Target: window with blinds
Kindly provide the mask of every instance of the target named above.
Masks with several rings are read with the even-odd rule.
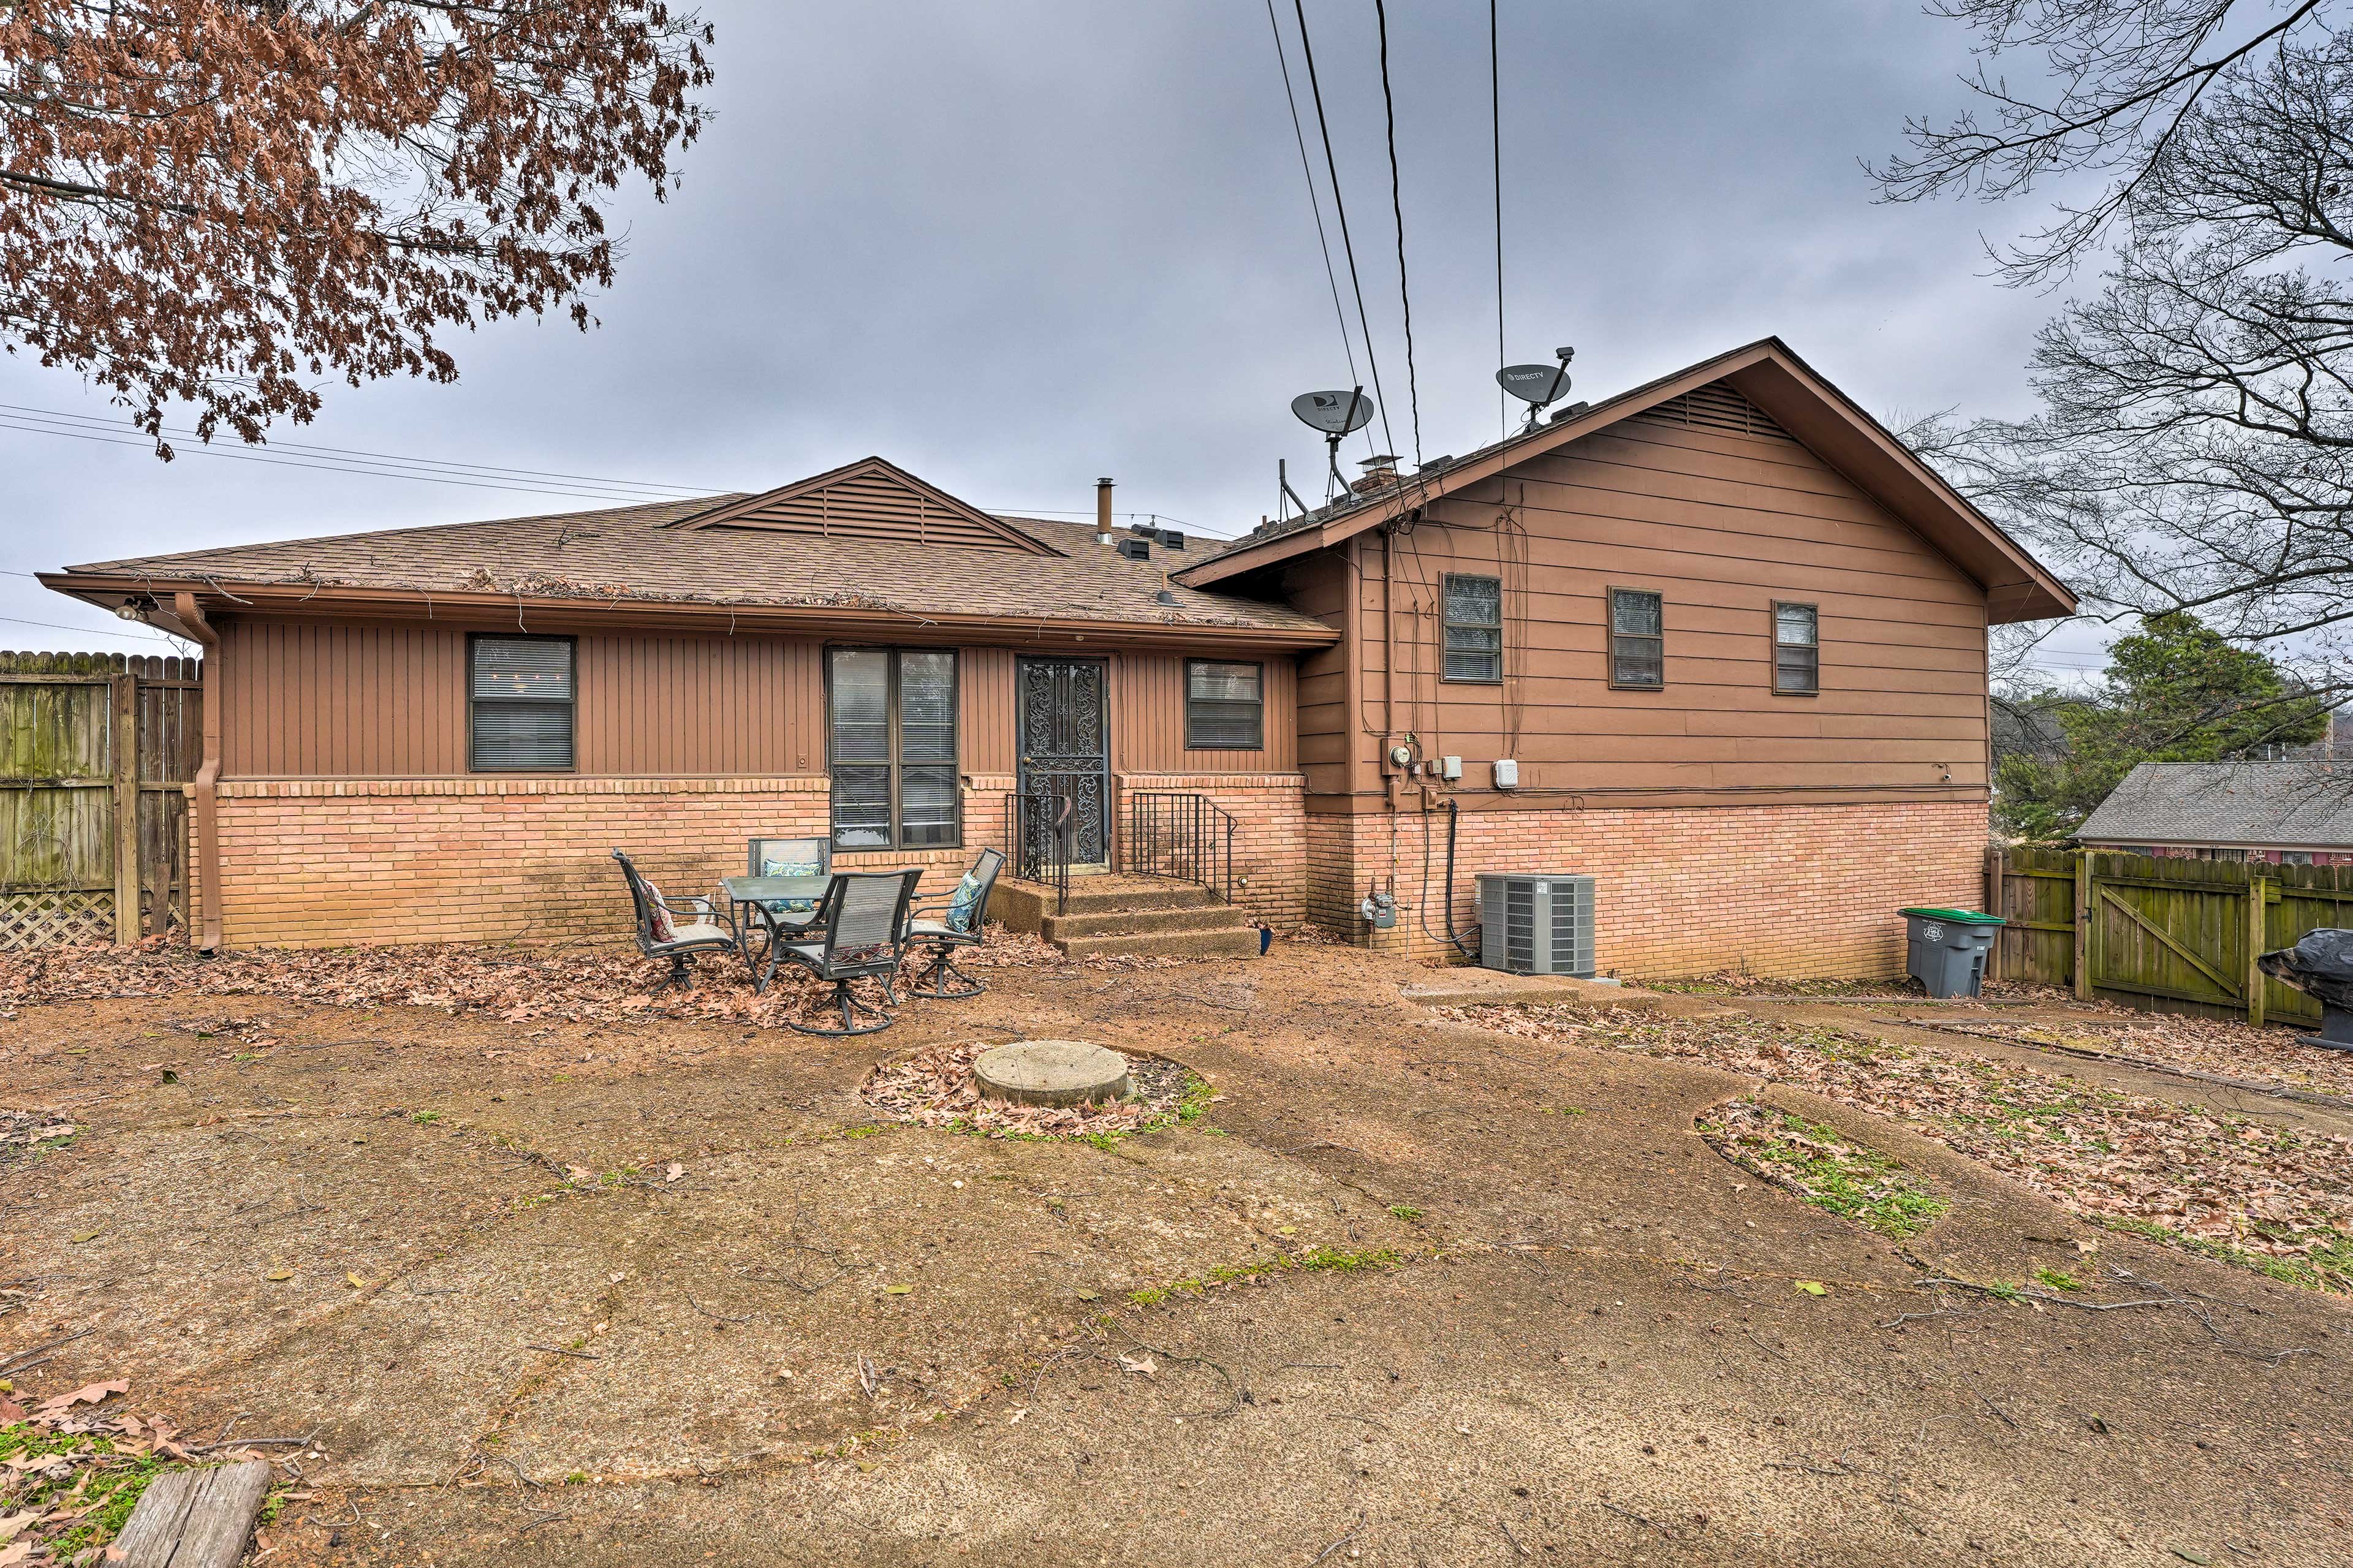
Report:
[[[1445,681],[1496,684],[1503,680],[1503,602],[1500,578],[1447,573],[1441,581],[1443,654],[1441,671]]]
[[[1263,667],[1257,662],[1187,661],[1186,745],[1189,749],[1259,750],[1263,748]]]
[[[1663,597],[1658,592],[1611,588],[1609,592],[1609,682],[1613,687],[1641,689],[1661,689],[1663,685]]]
[[[960,844],[960,801],[956,728],[956,664],[954,651],[842,648],[828,653],[829,735],[833,842],[840,850],[953,847]]]
[[[476,636],[469,639],[469,766],[471,771],[561,772],[575,768],[575,649],[572,637]]]
[[[1773,606],[1774,650],[1774,690],[1785,694],[1818,694],[1820,689],[1818,608],[1813,605],[1777,602]]]

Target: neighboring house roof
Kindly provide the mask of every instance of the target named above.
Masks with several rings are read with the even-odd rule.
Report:
[[[1513,466],[1722,381],[1936,547],[1986,591],[1991,621],[2004,623],[2048,618],[2073,613],[2075,596],[1998,526],[1777,338],[1767,338],[1683,369],[1458,458],[1441,459],[1383,489],[1343,499],[1283,525],[1260,529],[1208,560],[1183,570],[1179,580],[1203,587],[1329,545],[1493,477]]]
[[[309,614],[458,614],[472,606],[512,615],[521,602],[560,604],[570,613],[614,611],[744,625],[820,622],[827,631],[929,627],[1100,629],[1131,641],[1253,640],[1272,644],[1329,644],[1338,634],[1290,606],[1168,584],[1165,573],[1187,557],[1154,545],[1150,560],[1134,561],[1096,542],[1088,524],[983,514],[876,458],[758,497],[729,495],[642,506],[297,540],[93,563],[39,576],[47,585],[109,609],[128,600],[169,611],[173,593],[192,589],[208,609],[281,609]]]
[[[2353,848],[2353,768],[2303,762],[2236,762],[2207,763],[2139,763],[2084,822],[2075,837],[2087,843],[2216,845],[2257,847]]]

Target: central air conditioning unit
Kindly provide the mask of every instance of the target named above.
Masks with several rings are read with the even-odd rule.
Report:
[[[1482,931],[1482,966],[1515,973],[1555,974],[1588,979],[1594,977],[1595,878],[1589,875],[1482,874],[1476,878]]]

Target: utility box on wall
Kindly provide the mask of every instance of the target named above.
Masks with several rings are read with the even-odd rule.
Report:
[[[1483,967],[1519,973],[1559,974],[1589,979],[1595,975],[1594,943],[1596,879],[1590,875],[1488,874],[1476,877],[1482,928],[1481,963]]]

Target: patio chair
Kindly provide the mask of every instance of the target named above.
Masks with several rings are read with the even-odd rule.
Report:
[[[821,876],[829,873],[832,844],[828,837],[763,837],[748,839],[746,875],[752,877],[775,876]],[[778,917],[777,925],[787,927],[806,926],[817,911],[817,900],[776,900],[762,901],[768,912]]]
[[[785,1021],[803,1033],[833,1037],[870,1034],[889,1027],[895,1021],[890,1014],[855,997],[850,984],[857,979],[878,979],[889,1002],[898,1002],[891,983],[904,955],[913,891],[922,871],[848,872],[834,878],[812,920],[790,931],[777,927],[771,939],[781,961],[798,964],[836,988],[828,1005],[839,1009],[844,1026],[839,1030]],[[763,910],[763,919],[778,920]],[[875,1021],[860,1024],[861,1016]]]
[[[934,917],[918,918],[910,922],[910,945],[928,952],[928,961],[909,987],[909,994],[934,999],[965,999],[984,993],[987,984],[954,964],[953,954],[959,948],[976,946],[983,941],[982,929],[994,883],[1007,860],[1002,851],[984,849],[953,891],[917,900],[918,903],[944,902],[945,907]]]
[[[617,848],[612,852],[626,879],[633,903],[636,945],[648,958],[670,960],[671,972],[653,988],[657,992],[673,984],[692,987],[687,959],[694,954],[708,952],[741,952],[741,944],[729,921],[719,912],[715,900],[709,898],[682,899],[674,905],[638,872],[628,854]],[[677,915],[681,910],[694,917],[681,921]]]

